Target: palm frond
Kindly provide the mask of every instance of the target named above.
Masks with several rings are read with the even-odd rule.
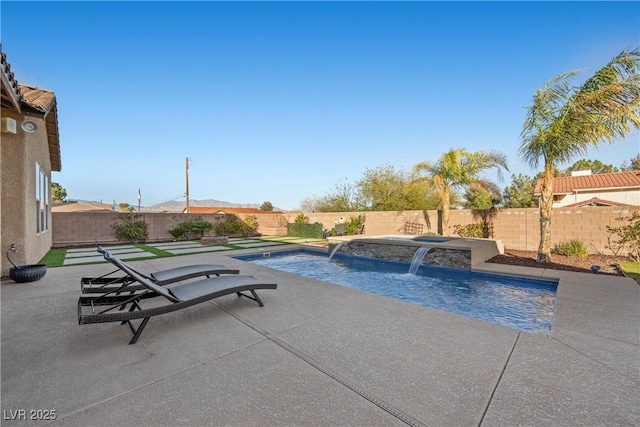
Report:
[[[548,156],[547,149],[549,141],[553,139],[550,134],[552,127],[561,120],[566,105],[571,96],[573,88],[571,81],[580,71],[574,70],[556,75],[535,92],[531,106],[527,108],[527,115],[521,131],[521,145],[518,153],[525,162],[537,168],[540,161]]]
[[[541,161],[562,162],[569,161],[578,154],[585,154],[590,145],[597,147],[604,142],[612,142],[627,135],[633,127],[639,128],[640,122],[640,77],[637,72],[640,67],[640,50],[625,49],[578,88],[571,87],[569,83],[576,72],[563,73],[553,78],[535,93],[521,132],[520,158],[536,168]]]

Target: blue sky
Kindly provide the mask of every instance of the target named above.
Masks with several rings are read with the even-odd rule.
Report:
[[[185,198],[185,158],[190,158],[190,198],[261,204],[266,200],[283,209],[296,209],[304,198],[326,195],[339,183],[355,183],[368,170],[388,164],[408,172],[416,162],[435,159],[453,146],[473,151],[495,149],[507,154],[511,173],[537,174],[518,158],[519,134],[534,91],[556,74],[577,68],[584,71],[574,83],[579,84],[623,49],[640,43],[640,3],[634,2],[15,2],[1,1],[1,37],[3,50],[19,82],[53,90],[58,100],[62,171],[51,178],[67,189],[68,198],[136,203],[139,188],[144,205]],[[589,152],[589,157],[617,166],[640,153],[640,140],[637,131],[624,140]],[[510,174],[506,172],[502,187],[510,183]]]

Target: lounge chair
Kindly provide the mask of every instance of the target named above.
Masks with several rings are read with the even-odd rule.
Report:
[[[103,249],[103,254],[106,259],[116,265],[135,281],[144,287],[146,291],[124,295],[115,290],[96,296],[80,296],[78,303],[78,318],[79,324],[103,323],[108,322],[119,322],[128,324],[133,334],[130,344],[136,343],[151,317],[179,310],[226,295],[235,293],[240,297],[245,297],[257,302],[260,307],[264,305],[255,291],[259,289],[277,289],[277,283],[264,283],[253,276],[245,275],[232,275],[215,277],[179,284],[169,287],[164,287],[153,282],[135,271]],[[163,305],[154,304],[152,308],[142,308],[143,299],[162,297],[168,301]],[[143,319],[137,327],[131,322],[136,319]],[[252,295],[245,294],[248,290]],[[98,311],[98,307],[105,308]]]
[[[183,266],[166,270],[157,271],[149,274],[144,274],[118,259],[120,263],[126,265],[129,269],[134,271],[139,275],[159,285],[163,286],[193,278],[204,276],[208,278],[213,275],[218,276],[222,274],[239,274],[239,270],[235,269],[229,269],[222,265],[210,264],[204,264]],[[104,275],[97,277],[85,277],[81,278],[81,289],[82,293],[104,293],[109,292],[120,287],[119,291],[134,291],[146,289],[143,285],[134,285],[135,281],[130,275],[122,276],[111,276],[122,271],[119,267],[118,269]],[[103,247],[98,247],[97,251],[103,255],[106,251]],[[117,258],[112,255],[108,261]]]

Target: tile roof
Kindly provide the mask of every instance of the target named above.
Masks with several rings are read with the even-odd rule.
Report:
[[[634,170],[625,172],[596,174],[579,176],[556,177],[553,182],[554,194],[567,194],[579,191],[602,189],[615,189],[640,188],[640,170]],[[538,179],[534,193],[537,195],[541,193],[542,183],[542,179]]]
[[[18,87],[19,87],[23,97],[23,102],[32,108],[42,113],[47,114],[56,104],[56,99],[55,94],[51,91],[24,84],[19,84]]]
[[[1,104],[3,108],[10,108],[24,115],[28,115],[27,110],[33,110],[43,117],[45,121],[48,145],[52,171],[61,171],[61,158],[59,137],[58,118],[56,100],[55,94],[50,91],[19,83],[15,77],[0,44],[0,72],[2,103]]]
[[[24,84],[17,84],[23,97],[22,103],[30,109],[34,110],[44,116],[48,141],[51,164],[53,171],[61,171],[61,156],[59,138],[57,103],[55,94],[51,91]],[[24,108],[23,113],[27,114]]]
[[[0,67],[1,69],[0,76],[2,84],[2,107],[12,108],[18,111],[20,111],[22,96],[13,72],[11,71],[11,67],[6,58],[6,54],[2,50],[2,46],[0,42]]]

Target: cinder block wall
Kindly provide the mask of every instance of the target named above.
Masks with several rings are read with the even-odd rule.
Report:
[[[365,227],[364,234],[369,235],[394,234],[404,234],[404,224],[408,222],[422,224],[424,233],[430,232],[437,233],[437,222],[438,214],[436,210],[430,211],[396,211],[374,212],[346,212],[324,213],[303,213],[309,217],[309,223],[320,222],[324,228],[330,229],[343,218],[347,221],[360,215],[365,215]],[[293,222],[300,212],[289,212],[282,214],[289,218],[289,222]]]
[[[115,236],[115,225],[123,222],[120,213],[105,211],[89,211],[87,212],[54,212],[52,216],[53,240],[53,247],[85,246],[86,245],[120,243]],[[201,218],[215,224],[224,219],[225,215],[215,214],[206,214],[202,215],[174,213],[141,213],[135,218],[147,222],[149,236],[148,241],[154,242],[161,241],[170,241],[174,239],[169,232],[179,223],[194,219]]]
[[[606,207],[589,206],[580,208],[562,208],[554,210],[552,218],[552,243],[573,239],[579,239],[589,245],[591,252],[609,254],[606,226],[621,226],[624,222],[615,220],[640,210],[640,207]],[[65,247],[85,245],[117,243],[113,226],[118,223],[121,214],[114,212],[55,212],[53,216],[53,247]],[[438,212],[434,210],[426,211],[354,212],[320,213],[305,213],[311,223],[318,222],[325,228],[330,229],[343,218],[347,220],[362,214],[366,217],[364,235],[403,234],[405,222],[422,224],[424,233],[438,231]],[[492,219],[494,226],[494,237],[503,241],[506,248],[521,250],[537,250],[539,242],[539,212],[537,208],[525,209],[498,209]],[[179,223],[191,219],[202,218],[215,224],[224,219],[225,215],[217,214],[143,213],[139,217],[148,223],[149,241],[170,241],[174,238],[167,232]],[[299,212],[257,214],[260,233],[264,235],[286,234],[286,223],[294,221]],[[451,210],[449,226],[449,234],[454,236],[454,225],[465,225],[477,222],[481,219],[470,210]]]

